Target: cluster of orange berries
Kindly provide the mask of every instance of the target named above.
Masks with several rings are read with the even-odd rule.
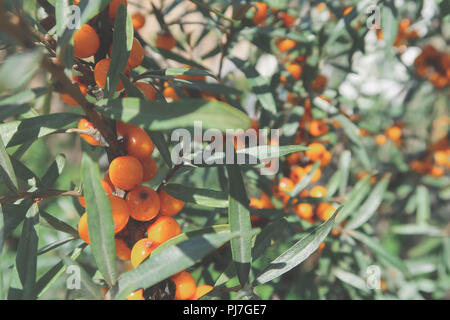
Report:
[[[419,77],[426,78],[438,89],[442,89],[448,86],[450,82],[450,54],[445,52],[438,51],[436,48],[431,45],[426,45],[423,49],[421,53],[414,62],[414,65],[416,69],[416,72]]]
[[[407,18],[403,18],[399,23],[397,35],[394,41],[394,46],[402,53],[404,52],[407,46],[409,41],[416,39],[419,37],[418,31],[414,29],[411,30],[411,20]],[[381,29],[377,29],[377,36],[380,41],[384,38],[383,30]]]
[[[444,148],[430,152],[427,156],[423,161],[419,160],[415,160],[411,161],[410,165],[410,169],[422,175],[430,175],[436,178],[439,178],[445,175],[445,171],[450,169],[450,146],[443,147]]]
[[[388,139],[394,142],[398,146],[402,144],[402,127],[399,123],[399,125],[395,125],[388,128],[387,128],[383,134],[379,134],[375,136],[375,143],[380,146],[385,144],[388,140]]]

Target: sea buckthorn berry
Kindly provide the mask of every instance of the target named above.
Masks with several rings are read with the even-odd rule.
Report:
[[[388,128],[386,131],[386,136],[391,139],[393,140],[397,140],[401,138],[402,134],[402,132],[401,128],[397,126],[395,126]]]
[[[134,84],[145,96],[148,100],[152,101],[156,99],[157,95],[157,93],[153,86],[145,82],[135,82]]]
[[[73,97],[68,94],[61,94],[61,98],[67,105],[74,106],[78,106],[79,104]],[[74,82],[77,84],[81,92],[84,96],[86,96],[88,92],[88,87],[84,83],[80,82],[80,77],[76,76],[74,77],[73,78]]]
[[[334,206],[329,203],[325,202],[324,203],[320,203],[316,208],[316,214],[319,219],[323,221],[325,221],[331,218],[334,213],[336,209]]]
[[[279,51],[284,53],[285,52],[292,50],[297,44],[297,42],[293,40],[289,39],[285,39],[278,42],[277,47]]]
[[[286,177],[284,177],[280,179],[278,186],[278,195],[281,199],[284,204],[286,204],[290,197],[289,194],[294,188],[295,185],[294,184],[292,180]]]
[[[96,64],[96,65],[94,69],[94,75],[95,81],[98,86],[103,89],[105,89],[106,85],[106,81],[109,69],[111,63],[111,59],[110,58],[106,58],[101,60]],[[124,88],[122,82],[120,81],[116,89],[116,91],[120,91]]]
[[[132,156],[122,156],[114,159],[111,163],[109,169],[109,174],[111,181],[115,187],[124,190],[130,190],[142,182],[143,178],[143,169],[141,164],[138,159]]]
[[[107,195],[111,195],[113,193],[113,189],[114,189],[113,185],[104,180],[100,180],[101,184]],[[86,204],[84,196],[79,196],[78,199],[79,202],[82,207],[86,208]]]
[[[433,155],[434,162],[438,165],[445,165],[449,163],[450,162],[450,158],[448,153],[444,151],[436,151]]]
[[[306,174],[305,169],[299,166],[295,167],[290,173],[290,178],[296,185]]]
[[[312,120],[309,124],[309,132],[312,136],[317,137],[325,134],[328,133],[329,129],[327,123],[326,125],[323,121],[317,120]]]
[[[163,94],[166,99],[170,99],[174,101],[178,101],[179,99],[179,97],[175,89],[175,88],[169,86],[165,88],[164,87]]]
[[[442,167],[434,165],[430,168],[429,175],[434,176],[432,177],[438,178],[444,176],[445,172],[445,171]]]
[[[174,300],[187,300],[194,296],[196,292],[196,286],[195,281],[191,274],[189,272],[185,271],[181,271],[180,273],[176,274],[170,278],[174,283],[176,288]]]
[[[261,193],[261,201],[264,209],[273,209],[275,208],[270,198],[265,192]]]
[[[128,295],[126,299],[129,300],[145,300],[143,294],[143,289],[138,289],[140,290],[135,291]]]
[[[125,4],[123,5],[127,6],[127,1],[125,0],[112,0],[109,6],[109,15],[111,19],[115,19],[119,5],[121,4]]]
[[[131,263],[134,268],[138,267],[151,253],[152,251],[156,249],[159,244],[146,238],[145,238],[136,242],[133,247],[131,251]]]
[[[314,198],[321,198],[326,196],[327,190],[324,186],[316,186],[312,188],[310,192],[310,196]]]
[[[87,120],[83,118],[79,120],[77,128],[83,130],[85,129],[94,128],[93,124]],[[81,137],[88,143],[94,146],[96,146],[100,145],[100,142],[98,141],[93,137],[87,134],[80,134],[80,138]]]
[[[133,69],[141,65],[144,59],[145,54],[145,50],[141,44],[138,39],[134,38],[132,47],[128,61],[127,68],[128,70]]]
[[[132,15],[132,21],[134,29],[137,30],[141,29],[145,24],[146,20],[145,16],[140,13],[136,13]]]
[[[182,210],[185,204],[185,202],[177,199],[170,195],[164,190],[161,190],[159,194],[160,198],[160,206],[161,204],[160,213],[161,215],[170,217],[176,214]]]
[[[98,50],[100,46],[100,39],[96,31],[88,24],[84,24],[73,36],[74,45],[73,43],[74,51],[74,56],[80,59],[87,58],[93,56]]]
[[[286,71],[291,75],[294,80],[299,80],[302,74],[302,68],[300,65],[296,64],[291,64],[286,67]],[[287,82],[287,78],[283,75],[280,77],[280,81],[283,82]]]
[[[384,145],[386,143],[387,139],[387,138],[384,134],[380,134],[375,137],[375,143],[379,146]]]
[[[320,160],[321,166],[322,167],[326,166],[331,162],[332,156],[330,152],[329,151],[325,151],[322,156]]]
[[[311,178],[310,182],[318,182],[316,181],[320,180],[321,176],[322,173],[320,168],[317,168],[314,172]],[[305,172],[308,173],[312,170],[313,165],[312,164],[308,164],[310,165],[305,166]]]
[[[290,15],[286,12],[281,12],[279,13],[279,17],[283,22],[283,24],[285,28],[289,28],[293,26],[295,24],[296,18]]]
[[[351,6],[346,8],[345,8],[343,12],[343,16],[347,16],[349,14],[353,11],[353,7]]]
[[[313,209],[311,204],[307,203],[300,203],[295,206],[295,211],[297,215],[301,218],[305,220],[309,220],[313,218]]]
[[[325,242],[322,242],[317,250],[319,253],[322,252],[325,246]]]
[[[321,160],[322,157],[326,150],[324,146],[322,144],[318,143],[310,143],[312,144],[308,145],[309,149],[305,151],[306,156],[313,162]]]
[[[144,129],[134,125],[125,123],[119,121],[116,125],[118,135],[122,136],[125,147],[128,154],[137,158],[145,158],[149,156],[153,153],[154,149],[154,145],[151,139]]]
[[[160,202],[159,195],[152,189],[148,187],[144,186],[138,186],[134,188],[127,194],[126,199],[128,205],[130,209],[130,214],[133,219],[140,221],[147,221],[151,220],[157,216],[159,212],[160,208]]]
[[[156,162],[154,158],[150,156],[147,157],[139,159],[143,168],[143,181],[141,182],[146,182],[150,181],[156,176],[157,172],[157,166]]]
[[[177,221],[170,217],[164,216],[160,216],[148,227],[147,232],[148,239],[159,244],[161,244],[174,237],[181,233],[181,229]]]
[[[286,160],[289,165],[295,165],[299,163],[301,159],[301,153],[299,152],[294,152],[296,153],[289,154],[286,158]]]
[[[209,285],[199,285],[196,289],[194,296],[190,299],[195,300],[197,300],[201,298],[213,290],[213,286]]]
[[[312,84],[312,89],[316,91],[320,91],[324,90],[328,82],[328,79],[323,75],[317,75],[313,81]]]
[[[176,45],[176,41],[175,39],[170,32],[163,32],[165,33],[160,33],[157,35],[156,42],[156,47],[160,49],[165,49],[163,50],[171,51]]]
[[[110,201],[114,223],[114,230],[115,234],[119,233],[122,229],[124,229],[127,224],[129,220],[130,214],[130,210],[125,200],[117,196],[111,195],[108,196],[108,197]]]
[[[87,213],[84,213],[80,218],[78,225],[78,233],[81,239],[85,242],[89,244],[90,242],[88,230],[87,217]]]
[[[131,258],[131,251],[129,247],[127,245],[124,240],[120,239],[115,239],[116,255],[119,259],[125,261],[129,261]]]
[[[255,209],[263,209],[264,207],[263,203],[262,203],[261,199],[255,198],[254,199],[253,197],[249,199],[250,201],[249,207]]]
[[[257,6],[253,8],[254,12],[253,21],[255,25],[258,25],[266,21],[267,15],[268,6],[266,3],[260,2],[254,2],[254,5]]]

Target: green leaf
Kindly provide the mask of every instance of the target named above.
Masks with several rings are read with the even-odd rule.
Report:
[[[54,161],[45,174],[42,178],[41,181],[44,185],[50,188],[54,185],[56,181],[61,174],[64,168],[66,161],[65,155],[64,154],[60,154],[58,155],[57,155]]]
[[[146,101],[135,98],[116,99],[110,103],[108,108],[97,109],[100,113],[109,118],[134,124],[151,131],[169,130],[172,129],[193,127],[195,121],[202,121],[203,129],[214,128],[225,131],[227,129],[248,129],[251,125],[251,121],[249,117],[241,111],[225,103],[216,101],[209,101],[194,99],[189,99],[168,103],[157,101]]]
[[[290,198],[289,203],[296,197],[310,184],[312,177],[314,174],[316,170],[320,168],[320,161],[316,161],[313,165],[309,173],[304,176],[294,187],[294,188],[290,193]]]
[[[54,114],[39,116],[19,121],[13,121],[0,124],[0,135],[6,147],[9,147],[19,145],[59,131],[64,128],[74,125],[80,118],[80,116],[72,113],[54,113]]]
[[[39,221],[39,217],[37,204],[34,204],[27,212],[17,250],[16,262],[16,266],[23,289],[22,299],[27,300],[34,299],[35,297],[36,274],[37,270],[38,233],[37,226]]]
[[[269,264],[269,266],[259,275],[255,281],[255,285],[263,284],[276,278],[287,272],[301,263],[309,257],[312,253],[316,251],[332,229],[334,225],[336,215],[338,214],[342,207],[337,209],[331,218],[322,224],[283,253]]]
[[[18,115],[28,111],[31,106],[30,105],[33,101],[47,92],[47,88],[34,88],[27,90],[21,91],[13,95],[0,98],[0,121],[12,116]]]
[[[431,208],[429,191],[428,190],[425,186],[421,185],[419,185],[416,190],[417,195],[416,199],[417,203],[417,209],[416,214],[417,224],[422,225],[426,225],[430,218]]]
[[[109,199],[100,182],[101,178],[98,165],[87,153],[83,153],[82,166],[82,174],[84,193],[86,204],[86,208],[90,243],[95,260],[100,271],[103,275],[108,284],[113,285],[116,281],[116,267],[115,260],[116,256],[114,234],[114,223],[112,215],[111,205]]]
[[[428,225],[427,225],[405,224],[407,225],[401,225],[393,226],[392,228],[392,232],[396,234],[403,235],[422,235],[432,237],[439,237],[444,235],[443,231],[436,227]]]
[[[0,181],[7,185],[10,190],[14,193],[18,193],[18,184],[15,172],[14,171],[10,158],[7,152],[3,143],[2,139],[0,139]]]
[[[147,288],[162,281],[175,274],[190,267],[200,260],[212,251],[220,247],[226,242],[238,235],[237,233],[223,232],[212,234],[208,234],[201,236],[194,237],[160,251],[152,253],[148,259],[143,262],[135,269],[122,274],[117,284],[112,290],[117,292],[114,299],[125,299],[128,294],[140,288]]]
[[[346,194],[346,190],[349,176],[349,170],[351,159],[351,152],[347,150],[341,154],[339,161],[339,169],[342,174],[341,175],[341,182],[339,188],[339,194],[340,196],[344,196]]]
[[[408,270],[404,263],[396,256],[389,252],[384,248],[381,245],[376,239],[367,236],[360,232],[353,230],[352,229],[349,233],[352,237],[359,241],[369,248],[377,256],[383,259],[391,265],[402,271],[408,274]]]
[[[339,215],[336,219],[337,223],[344,221],[347,217],[354,213],[367,195],[369,194],[371,187],[370,181],[371,175],[367,175],[367,176],[357,182],[350,194],[347,201],[345,201],[343,209]]]
[[[179,184],[167,184],[163,189],[172,196],[176,198],[185,202],[192,203],[203,206],[218,208],[228,208],[228,201],[227,196],[224,192],[206,189],[202,189],[189,187]]]
[[[41,209],[40,212],[40,217],[41,217],[52,227],[56,230],[69,234],[77,238],[78,238],[78,231],[66,223],[60,220]]]
[[[382,8],[381,17],[383,33],[383,39],[386,44],[387,48],[391,48],[393,45],[397,35],[398,29],[397,9],[395,7],[394,0],[388,0],[383,2],[385,3]]]
[[[193,68],[166,68],[168,69],[156,70],[152,70],[145,73],[147,75],[156,75],[172,77],[181,75],[194,76],[208,76],[214,78],[215,78],[215,76],[206,70],[199,69]]]
[[[0,92],[13,90],[24,87],[29,82],[40,67],[40,65],[43,55],[43,51],[39,48],[29,51],[15,54],[7,58],[0,67]]]
[[[76,239],[77,238],[66,238],[68,239],[59,240],[44,246],[38,250],[37,255],[41,255],[55,249],[59,247]]]
[[[120,4],[118,8],[115,20],[113,38],[112,58],[108,73],[105,90],[105,96],[111,99],[115,92],[120,80],[120,74],[124,71],[127,66],[128,61],[133,44],[134,34],[134,30],[131,18],[127,11],[125,4]]]
[[[390,179],[390,174],[386,174],[377,184],[369,196],[366,200],[361,206],[358,211],[354,213],[351,219],[346,226],[347,228],[351,229],[355,229],[359,227],[369,220],[376,211],[380,205],[383,199],[383,197],[388,187]]]
[[[244,285],[247,283],[251,266],[252,259],[251,252],[252,243],[251,242],[251,225],[249,209],[249,200],[246,192],[240,167],[237,165],[228,165],[227,169],[229,181],[229,201],[228,218],[230,226],[232,232],[240,232],[240,237],[231,240],[231,246],[232,256],[240,283]]]
[[[66,28],[69,17],[68,18],[67,14],[69,10],[69,4],[68,0],[60,0],[55,2],[55,7],[56,29],[56,33],[59,38],[64,32]]]
[[[154,131],[147,131],[147,132],[151,139],[154,144],[160,153],[163,159],[166,163],[170,169],[173,165],[170,152],[168,146],[169,144],[166,140],[163,133],[162,132]]]
[[[332,272],[338,279],[366,293],[370,292],[369,291],[366,284],[366,281],[360,277],[352,273],[345,271],[341,269],[335,268]]]

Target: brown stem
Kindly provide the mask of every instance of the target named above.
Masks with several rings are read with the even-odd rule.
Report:
[[[49,190],[40,190],[33,192],[26,192],[20,193],[14,196],[4,197],[0,197],[0,204],[10,203],[22,199],[33,199],[33,201],[38,202],[42,201],[48,198],[54,197],[65,196],[76,197],[81,196],[81,193],[77,191],[68,191],[48,189]]]

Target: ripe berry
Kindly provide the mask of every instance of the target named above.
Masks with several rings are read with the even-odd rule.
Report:
[[[170,278],[174,283],[176,288],[174,300],[187,300],[194,296],[196,292],[196,286],[195,281],[191,274],[189,272],[185,271],[181,271],[180,273],[176,274]]]
[[[154,158],[150,156],[147,156],[149,157],[139,159],[143,168],[143,182],[147,182],[153,180],[157,173],[157,166],[156,162]]]
[[[320,168],[317,168],[312,175],[310,182],[317,182],[321,177],[321,173],[322,173]],[[305,167],[305,172],[308,173],[312,170],[313,165],[311,164],[310,164]]]
[[[397,140],[401,138],[402,132],[401,128],[397,126],[395,126],[388,128],[386,131],[386,136],[391,139],[393,140]]]
[[[286,12],[281,12],[279,13],[279,17],[283,22],[283,24],[285,28],[289,28],[293,26],[296,20],[296,18],[290,15]]]
[[[155,222],[150,225],[147,230],[147,235],[149,240],[159,244],[161,244],[174,237],[181,233],[181,229],[177,221],[171,217],[163,216],[159,216],[155,221]]]
[[[124,190],[130,190],[142,182],[143,178],[143,169],[141,164],[138,159],[132,156],[122,156],[114,159],[111,163],[109,169],[109,174],[111,181],[115,187]]]
[[[80,218],[78,225],[78,233],[81,239],[87,243],[90,243],[88,231],[87,218],[87,213],[84,213]]]
[[[78,106],[79,104],[73,97],[68,94],[61,94],[61,98],[67,105],[74,106]],[[84,96],[86,96],[88,92],[88,88],[84,83],[80,82],[80,77],[76,76],[74,77],[73,78],[74,82],[77,84],[81,92]]]
[[[296,208],[294,208],[297,215],[301,218],[305,220],[311,220],[313,217],[313,209],[311,205],[312,204],[304,203],[299,203],[299,204],[294,207]]]
[[[73,43],[74,51],[74,56],[80,59],[87,58],[93,56],[98,50],[100,46],[100,40],[98,34],[89,24],[85,24],[74,34],[73,38],[74,44]]]
[[[317,217],[323,221],[325,221],[329,219],[334,213],[336,209],[334,206],[329,203],[325,202],[324,203],[320,203],[316,208],[316,213]]]
[[[114,187],[106,181],[104,180],[100,180],[101,184],[107,195],[111,195],[113,192]],[[86,208],[86,204],[84,196],[79,196],[78,199],[79,202],[82,207]]]
[[[309,124],[309,132],[312,136],[317,137],[322,135],[328,133],[329,130],[328,125],[323,122],[319,120],[312,120]]]
[[[300,65],[296,64],[291,64],[286,67],[286,71],[291,75],[294,80],[299,80],[302,74],[302,68]],[[287,79],[283,74],[280,78],[281,82],[287,82]]]
[[[316,91],[323,91],[326,86],[328,82],[328,80],[325,76],[321,75],[317,75],[315,79],[313,80],[312,85],[312,89]]]
[[[385,135],[384,134],[380,134],[375,137],[375,141],[378,146],[384,145],[386,143],[387,139]]]
[[[255,11],[253,18],[253,21],[255,25],[258,25],[266,21],[267,15],[268,6],[266,3],[260,2],[254,2],[254,5],[257,7],[252,9]]]
[[[127,245],[124,240],[120,239],[115,239],[116,255],[119,259],[125,261],[129,261],[131,257],[131,251]]]
[[[294,48],[297,44],[298,43],[293,40],[287,39],[283,39],[285,40],[280,41],[277,45],[278,50],[283,53],[289,51]]]
[[[111,19],[115,19],[119,5],[121,4],[125,4],[123,5],[127,6],[127,1],[125,0],[112,0],[109,6],[109,15]]]
[[[274,206],[270,198],[265,192],[261,193],[261,201],[264,209],[274,209]]]
[[[173,49],[176,45],[176,41],[175,39],[170,32],[165,32],[157,35],[156,42],[156,47],[160,49],[163,49],[169,51]]]
[[[132,218],[139,221],[147,221],[151,220],[157,216],[159,212],[160,208],[160,202],[159,195],[152,189],[148,187],[144,186],[138,186],[134,188],[127,194],[126,199],[128,205],[130,209],[130,213]]]
[[[157,94],[155,89],[149,84],[145,82],[135,82],[134,85],[140,90],[141,90],[148,100],[152,101],[156,99]]]
[[[137,30],[141,29],[145,24],[146,20],[145,16],[140,13],[136,13],[132,15],[132,21],[134,29]]]
[[[145,131],[145,130],[137,126],[130,124],[124,123],[119,121],[116,125],[118,135],[123,137],[124,144],[128,154],[137,158],[145,158],[149,156],[153,153],[154,149],[154,145],[151,139]]]
[[[257,198],[253,198],[253,197],[249,199],[250,201],[249,207],[251,208],[258,209],[263,209],[264,207],[264,206],[261,200]]]
[[[151,253],[154,249],[155,250],[158,245],[158,244],[146,238],[145,238],[136,242],[133,247],[131,251],[131,263],[134,268],[138,267]]]
[[[324,186],[316,186],[312,188],[310,192],[310,196],[314,198],[321,198],[326,196],[327,190]]]
[[[133,69],[137,67],[142,64],[145,54],[145,50],[142,46],[140,42],[135,38],[134,37],[132,47],[128,61],[127,66],[127,70]]]
[[[176,214],[182,210],[185,204],[186,203],[173,197],[167,193],[163,190],[161,190],[159,195],[160,197],[160,206],[161,204],[160,213],[161,215],[170,217]]]
[[[163,94],[166,99],[170,99],[174,101],[178,101],[179,99],[179,97],[175,89],[175,88],[168,86],[163,90]]]
[[[143,296],[143,289],[138,289],[140,290],[135,291],[128,295],[126,299],[129,300],[145,300]]]
[[[299,166],[296,167],[296,168],[291,171],[290,175],[290,179],[296,184],[306,175],[305,169]]]
[[[197,300],[201,298],[213,290],[213,286],[207,285],[201,285],[197,287],[194,296],[190,299],[193,300]]]
[[[312,161],[314,162],[320,160],[325,152],[326,150],[324,146],[322,144],[318,143],[310,143],[312,144],[308,145],[309,149],[305,151],[306,156]]]
[[[83,118],[79,120],[77,128],[80,129],[84,130],[85,129],[94,128],[93,124],[87,120]],[[96,146],[100,145],[99,141],[98,141],[93,137],[87,134],[80,134],[80,138],[81,137],[88,143],[94,146]]]
[[[109,69],[111,63],[111,59],[110,58],[106,58],[101,60],[96,64],[96,65],[94,69],[94,75],[95,81],[98,86],[104,90],[106,86],[106,82]],[[122,82],[120,81],[116,89],[116,91],[120,91],[124,88]]]

